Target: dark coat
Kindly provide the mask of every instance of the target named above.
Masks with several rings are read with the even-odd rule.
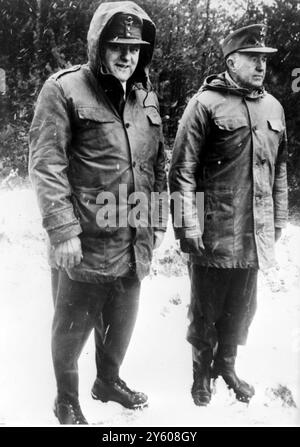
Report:
[[[245,90],[233,85],[224,74],[211,76],[200,90],[190,101],[182,117],[176,138],[170,172],[170,192],[178,191],[182,194],[186,192],[192,193],[190,205],[191,210],[195,192],[204,192],[204,233],[196,213],[190,213],[184,217],[183,228],[175,228],[176,237],[181,238],[202,236],[205,248],[203,255],[191,256],[192,261],[205,266],[224,268],[266,268],[274,265],[274,227],[282,228],[286,225],[287,215],[286,141],[284,113],[281,105],[274,97],[264,91],[251,94]]]
[[[144,193],[149,203],[143,203],[146,213],[150,215],[150,193],[166,191],[166,181],[161,119],[159,113],[157,98],[151,87],[148,77],[148,66],[151,60],[155,35],[155,26],[141,8],[131,2],[118,2],[101,4],[92,19],[88,35],[89,63],[58,72],[47,80],[39,95],[30,132],[30,176],[36,191],[43,219],[43,224],[48,233],[52,245],[79,235],[82,244],[83,258],[82,263],[67,272],[72,279],[90,282],[102,281],[104,277],[109,278],[123,275],[128,270],[128,264],[135,260],[137,273],[140,280],[148,273],[152,255],[153,241],[153,229],[150,225],[134,230],[128,226],[121,227],[118,223],[119,210],[117,206],[116,226],[100,227],[97,217],[102,205],[96,200],[100,192],[112,192],[118,206],[119,194],[119,185],[126,185],[128,194],[138,191]],[[152,44],[141,50],[138,66],[131,80],[123,111],[118,111],[115,101],[111,101],[109,93],[123,94],[120,82],[110,74],[104,74],[101,68],[101,35],[104,27],[116,12],[126,12],[137,15],[144,20],[144,38]],[[166,221],[159,219],[156,225],[165,231]]]

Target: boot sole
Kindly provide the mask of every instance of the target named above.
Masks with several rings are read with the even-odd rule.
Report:
[[[247,395],[241,393],[233,388],[228,386],[228,389],[232,389],[235,394],[237,400],[244,403],[249,403],[251,399],[254,395],[255,394],[253,391],[253,394],[248,396],[245,396]]]
[[[206,393],[198,393],[201,394],[196,397],[192,396],[194,403],[197,406],[206,406],[210,403],[211,399],[211,395],[209,395]]]
[[[235,395],[237,400],[244,403],[249,403],[252,398],[255,394],[255,390],[253,388],[251,394],[252,395],[246,395],[242,393],[241,392],[230,385],[227,384],[225,379],[223,378],[222,374],[215,374],[217,375],[212,375],[212,379],[215,381],[218,377],[222,377],[228,389],[233,391]]]
[[[125,405],[120,401],[116,399],[113,399],[99,396],[93,393],[93,391],[92,390],[91,395],[94,400],[98,400],[104,403],[111,402],[115,402],[121,405],[125,408],[134,410],[141,409],[148,407],[148,402],[146,402],[142,404],[129,405]]]
[[[58,420],[60,424],[65,425],[60,419],[59,419],[57,410],[55,406],[54,405],[53,412],[55,416]],[[88,425],[88,423],[85,419],[85,422],[83,422],[80,424],[71,424],[74,425]]]
[[[209,405],[210,401],[206,402],[201,402],[197,401],[197,403],[194,399],[194,404],[197,406],[201,407],[205,407]]]

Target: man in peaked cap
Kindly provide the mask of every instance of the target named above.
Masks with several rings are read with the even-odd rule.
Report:
[[[266,26],[259,24],[238,29],[224,39],[222,47],[227,69],[224,73],[208,77],[199,91],[190,101],[181,119],[176,138],[169,178],[171,192],[178,192],[189,201],[189,214],[183,217],[183,227],[174,229],[184,252],[189,253],[189,271],[191,283],[190,323],[187,339],[192,344],[193,358],[193,376],[192,397],[197,406],[207,405],[211,399],[211,379],[221,376],[240,402],[249,402],[255,392],[253,386],[238,377],[235,370],[237,347],[246,343],[248,331],[256,309],[257,275],[259,268],[267,269],[275,265],[274,245],[287,221],[286,137],[284,112],[279,102],[264,90],[263,84],[266,71],[266,56],[278,50],[265,45]],[[200,225],[198,215],[190,211],[196,209],[195,197],[198,192],[204,193],[204,229]]]
[[[47,80],[39,95],[30,132],[30,175],[37,194],[45,228],[49,236],[52,271],[52,285],[55,308],[52,331],[52,352],[57,388],[54,412],[61,424],[87,424],[79,403],[78,386],[78,359],[91,330],[95,328],[97,378],[92,388],[92,397],[103,402],[113,401],[132,409],[145,407],[148,401],[146,394],[130,389],[118,374],[135,324],[138,307],[141,281],[149,271],[153,248],[160,246],[166,226],[166,214],[160,212],[160,203],[154,202],[154,210],[150,208],[150,192],[162,193],[167,190],[161,121],[157,98],[148,79],[148,69],[154,49],[155,27],[148,15],[137,5],[130,1],[102,3],[95,12],[88,31],[88,64],[76,66],[56,73]],[[120,224],[121,212],[124,218],[124,196],[121,202],[121,187],[125,194],[125,214],[134,211],[135,203],[127,201],[136,191],[146,199],[139,202],[139,212],[149,217],[146,227],[132,221]],[[112,225],[98,217],[115,211]],[[104,192],[112,195],[116,202],[106,208]],[[153,224],[150,218],[154,212],[157,217]]]
[[[277,52],[277,49],[270,47],[265,46],[266,31],[267,33],[267,26],[262,24],[256,24],[243,27],[235,31],[230,34],[223,40],[222,47],[224,58],[235,52],[244,53],[258,53],[271,54]]]

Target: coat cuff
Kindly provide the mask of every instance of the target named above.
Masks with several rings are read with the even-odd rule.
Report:
[[[278,219],[276,220],[275,221],[275,228],[286,228],[287,224],[287,220],[285,219]]]
[[[73,207],[69,207],[54,213],[43,218],[43,226],[47,232],[50,240],[51,245],[57,244],[65,241],[79,235],[82,231],[82,229],[77,218],[75,217]]]
[[[192,227],[188,228],[174,228],[175,237],[176,239],[195,238],[202,237],[202,234],[199,227]]]
[[[153,231],[157,231],[166,232],[167,231],[167,227],[166,226],[162,226],[160,227],[156,227],[152,228],[155,230]]]
[[[48,231],[48,235],[50,240],[51,245],[55,245],[70,239],[79,235],[82,231],[81,227],[78,222],[77,224],[69,225],[63,227],[58,230],[51,232]]]

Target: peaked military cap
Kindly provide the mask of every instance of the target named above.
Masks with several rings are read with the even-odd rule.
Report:
[[[230,34],[223,40],[222,44],[222,48],[223,54],[225,58],[232,53],[237,52],[268,53],[274,53],[278,51],[277,49],[271,47],[267,47],[265,44],[267,26],[263,24],[254,24],[238,29]]]
[[[107,42],[119,44],[150,44],[149,42],[142,40],[142,36],[143,22],[140,18],[134,15],[126,13],[119,13],[114,16],[109,24],[108,24],[104,39]]]

